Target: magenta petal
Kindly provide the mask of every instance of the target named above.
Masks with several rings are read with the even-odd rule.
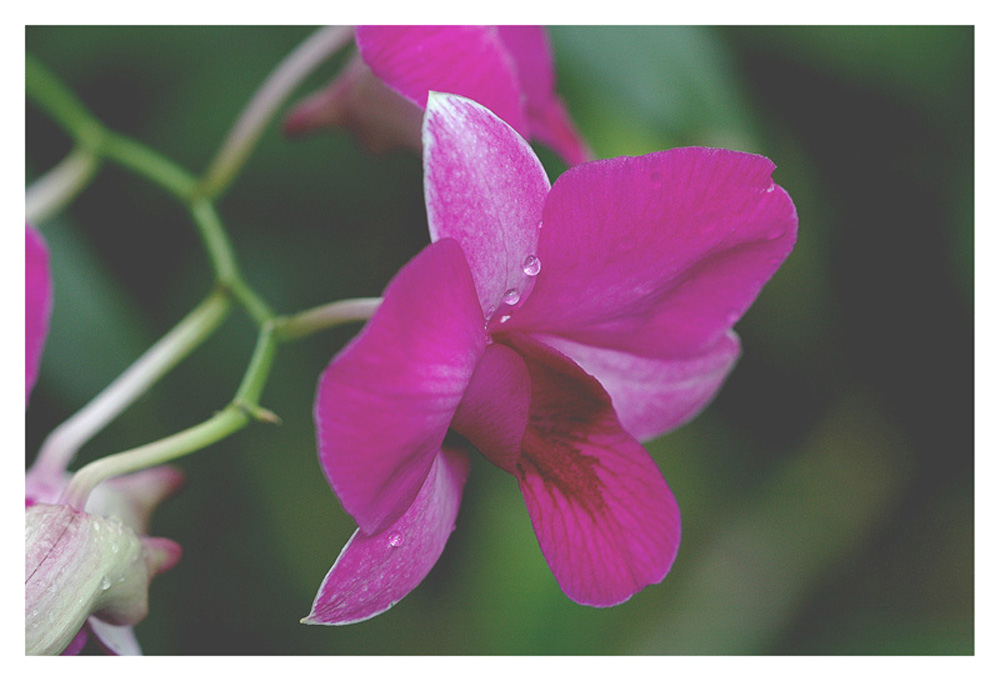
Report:
[[[67,656],[72,656],[79,655],[85,646],[89,638],[88,631],[88,627],[84,625],[78,632],[69,644],[60,655]]]
[[[284,121],[284,132],[290,136],[298,136],[325,128],[342,126],[352,131],[370,152],[381,153],[399,147],[408,147],[419,152],[421,148],[422,109],[392,90],[374,75],[358,54],[331,83],[296,104]]]
[[[651,440],[683,424],[698,414],[712,399],[735,364],[740,352],[739,338],[731,330],[702,354],[685,358],[651,359],[623,352],[583,345],[554,337],[539,338],[574,360],[588,373],[595,377],[608,393],[621,424],[631,435],[641,441]]]
[[[376,75],[392,88],[421,107],[425,107],[429,91],[449,92],[465,96],[480,102],[520,132],[527,133],[521,106],[520,91],[515,65],[500,39],[495,28],[482,26],[359,26],[356,30],[357,44],[362,57]]]
[[[429,474],[415,499],[405,513],[386,529],[373,535],[365,535],[359,529],[350,539],[321,585],[309,615],[301,621],[311,624],[343,625],[368,619],[390,608],[420,584],[436,563],[454,527],[470,462],[466,453],[445,447],[435,458]]]
[[[455,95],[433,93],[429,100],[423,128],[425,192],[431,241],[449,237],[457,239],[466,255],[486,318],[507,313],[530,294],[535,277],[526,273],[526,265],[536,253],[542,210],[550,185],[544,170],[528,143],[508,125],[478,103]]]
[[[384,531],[410,506],[426,477],[485,346],[484,323],[467,263],[457,242],[447,239],[428,246],[397,274],[385,291],[384,302],[362,332],[330,364],[320,379],[314,412],[321,465],[341,502],[366,535]]]
[[[602,607],[621,603],[649,584],[660,582],[671,568],[680,541],[680,517],[678,507],[655,462],[635,439],[620,426],[608,397],[600,385],[565,356],[526,337],[514,335],[507,339],[524,359],[532,380],[531,411],[516,474],[541,550],[565,595],[578,603]]]
[[[26,403],[37,378],[39,366],[48,329],[52,303],[52,286],[49,268],[49,256],[44,242],[39,233],[26,224],[25,265],[25,397]]]
[[[574,166],[592,159],[592,153],[583,141],[561,99],[554,96],[543,107],[528,107],[527,112],[532,138],[538,140],[558,153],[568,165]]]
[[[546,30],[539,26],[499,26],[497,31],[516,64],[519,81],[525,96],[525,112],[531,137],[547,145],[561,155],[568,165],[575,165],[590,159],[590,153],[581,139],[564,106],[555,93],[555,78],[553,57]]]
[[[682,357],[704,354],[744,312],[793,247],[798,221],[790,197],[770,180],[774,165],[767,159],[756,155],[705,148],[683,148],[637,157],[626,157],[583,164],[565,172],[554,185],[546,202],[538,254],[543,265],[531,297],[511,320],[511,327],[562,336],[587,345],[617,349],[648,357]]]
[[[524,94],[528,107],[544,105],[553,96],[555,85],[554,62],[546,28],[535,25],[502,25],[496,27],[500,40],[512,59],[516,68],[519,84]]]
[[[531,395],[531,382],[525,363],[515,351],[501,344],[492,344],[487,347],[475,371],[453,421],[452,428],[467,439],[489,460],[503,470],[514,474],[520,456],[522,439],[527,425]]]

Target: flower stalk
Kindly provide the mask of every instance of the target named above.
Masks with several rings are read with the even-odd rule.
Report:
[[[339,301],[327,304],[289,316],[283,317],[276,321],[277,332],[282,340],[290,340],[300,338],[322,330],[342,324],[369,320],[382,302],[382,298],[358,298]]]
[[[227,316],[231,307],[231,302],[223,289],[216,289],[181,321],[84,407],[50,433],[43,443],[34,466],[35,471],[64,471],[79,449],[97,433],[210,336]]]
[[[345,26],[322,27],[300,45],[270,74],[245,107],[205,173],[198,192],[205,197],[213,198],[218,196],[231,184],[279,107],[284,103],[301,82],[329,57],[353,39],[353,28]]]
[[[84,147],[78,147],[57,165],[34,182],[28,189],[25,196],[25,212],[27,223],[37,223],[60,211],[90,182],[100,165],[99,157],[91,150]]]
[[[322,28],[279,65],[245,109],[205,176],[200,180],[173,161],[138,142],[105,128],[62,82],[32,57],[26,57],[26,94],[77,142],[77,150],[37,183],[29,197],[29,215],[52,215],[86,185],[105,158],[155,183],[187,206],[218,281],[212,293],[174,328],[76,414],[54,430],[44,442],[32,472],[61,475],[81,447],[212,334],[228,314],[234,302],[240,305],[259,326],[258,343],[233,400],[221,411],[200,424],[154,442],[94,461],[76,472],[59,501],[82,511],[93,488],[107,479],[165,463],[220,441],[255,420],[276,423],[281,419],[259,404],[279,343],[345,323],[367,320],[382,301],[376,298],[342,301],[280,318],[240,274],[233,248],[213,200],[234,178],[277,108],[312,70],[354,37],[350,27]]]

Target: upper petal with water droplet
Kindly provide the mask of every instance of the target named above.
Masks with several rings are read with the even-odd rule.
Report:
[[[458,96],[434,93],[429,97],[423,130],[425,193],[431,239],[454,238],[461,246],[467,258],[484,312],[489,319],[501,305],[512,306],[528,298],[535,279],[525,271],[525,260],[536,254],[542,210],[550,185],[544,170],[528,143],[505,122],[478,103]]]
[[[688,357],[703,353],[721,338],[742,315],[791,250],[796,238],[797,218],[793,204],[782,188],[767,194],[775,164],[761,156],[715,149],[683,148],[636,157],[626,157],[584,164],[568,170],[556,181],[546,201],[537,255],[545,265],[528,300],[509,323],[514,328],[560,336],[583,344],[629,352],[644,357]]]

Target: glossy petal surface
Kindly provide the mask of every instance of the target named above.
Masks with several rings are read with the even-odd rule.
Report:
[[[621,350],[648,357],[688,357],[703,354],[738,320],[790,251],[795,241],[797,222],[794,207],[785,192],[770,181],[774,164],[760,156],[714,149],[682,148],[648,155],[598,161],[571,168],[558,179],[546,200],[538,253],[543,265],[530,298],[511,321],[511,327],[557,335],[588,345]]]
[[[52,286],[49,268],[49,256],[44,242],[38,232],[26,224],[25,261],[25,399],[26,403],[37,378],[38,370],[47,333],[52,303]]]
[[[575,361],[588,373],[595,377],[608,393],[621,424],[634,437],[641,441],[648,441],[682,425],[695,416],[710,402],[735,364],[740,352],[739,338],[731,330],[703,353],[692,357],[663,359],[640,357],[630,353],[582,345],[554,337],[540,339]]]
[[[435,457],[430,471],[416,498],[403,515],[387,529],[370,536],[356,530],[322,583],[309,616],[302,622],[313,624],[349,624],[367,619],[387,610],[410,592],[425,578],[439,558],[454,527],[469,466],[469,457],[462,452],[445,448]]]
[[[321,377],[314,409],[321,464],[337,496],[365,534],[376,534],[388,528],[409,507],[424,482],[485,346],[484,322],[469,270],[459,245],[448,238],[427,247],[397,274],[385,291],[384,301],[363,331],[332,362]]]
[[[608,397],[600,385],[566,357],[540,343],[516,335],[506,338],[524,359],[532,380],[531,413],[516,474],[542,552],[565,595],[581,604],[605,607],[621,603],[649,584],[663,580],[674,560],[680,540],[680,517],[678,507],[657,466],[643,447],[620,426]]]
[[[521,107],[520,92],[515,66],[494,28],[483,26],[359,26],[356,30],[357,44],[362,57],[376,75],[392,88],[421,107],[426,106],[428,92],[432,90],[458,94],[478,101],[523,134],[527,132]]]
[[[425,192],[431,241],[449,237],[458,241],[466,255],[486,319],[506,314],[530,294],[535,278],[525,273],[525,261],[536,254],[542,210],[550,185],[544,170],[527,142],[507,124],[481,105],[463,97],[435,93],[429,98],[423,131]]]

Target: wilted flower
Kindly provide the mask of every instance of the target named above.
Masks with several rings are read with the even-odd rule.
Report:
[[[329,85],[297,105],[285,122],[286,133],[297,135],[323,127],[346,127],[354,131],[372,151],[382,151],[402,145],[420,149],[420,125],[429,90],[452,92],[479,101],[526,138],[535,139],[556,150],[570,166],[586,160],[589,155],[555,89],[555,74],[551,50],[545,29],[538,26],[362,26],[355,29],[359,53]]]
[[[320,380],[315,409],[321,465],[340,501],[360,526],[326,577],[305,623],[342,624],[365,619],[386,610],[420,583],[436,562],[454,525],[469,464],[468,455],[444,440],[449,430],[463,437],[490,461],[516,477],[542,551],[564,593],[580,604],[614,606],[667,575],[681,538],[677,505],[654,461],[637,441],[658,435],[693,417],[715,394],[740,352],[733,327],[792,248],[798,221],[790,198],[770,177],[775,165],[761,156],[714,149],[689,148],[583,164],[568,170],[552,187],[525,139],[484,107],[460,96],[431,94],[423,128],[425,192],[432,243],[403,268],[386,289],[382,305],[359,336],[332,361]]]
[[[25,476],[25,647],[27,654],[77,653],[84,646],[89,630],[107,651],[117,654],[140,654],[131,625],[143,619],[148,608],[148,584],[152,576],[171,567],[180,557],[180,546],[169,540],[144,536],[153,507],[180,487],[182,475],[170,467],[158,467],[111,480],[99,485],[89,496],[86,513],[57,503],[70,478],[66,471],[34,466]],[[52,304],[52,287],[47,250],[41,235],[27,225],[25,254],[26,402],[36,380]]]
[[[135,624],[144,618],[148,609],[148,585],[152,576],[172,566],[180,557],[180,546],[168,540],[139,537],[121,519],[96,516],[59,505],[35,504],[25,510],[25,648],[27,655],[56,654],[67,648],[90,617],[97,622],[94,632],[99,635],[103,632],[102,623],[118,627]]]

